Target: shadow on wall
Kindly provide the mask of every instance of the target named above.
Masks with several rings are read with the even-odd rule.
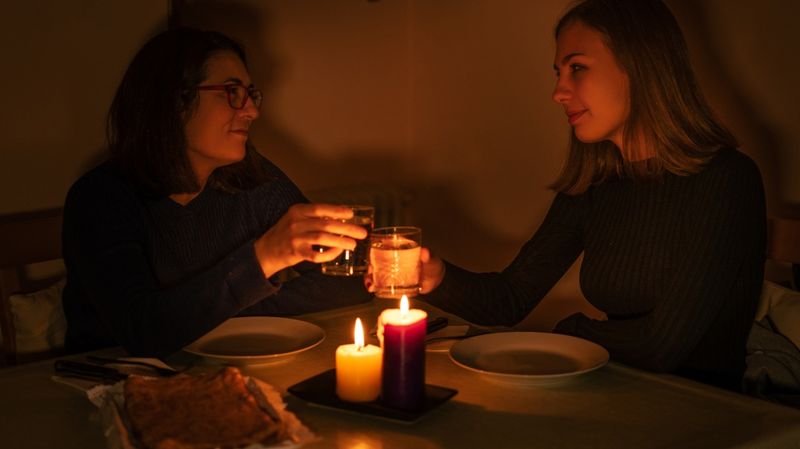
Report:
[[[786,156],[793,150],[786,147],[787,139],[780,135],[780,129],[764,117],[763,105],[757,104],[747,94],[747,87],[737,83],[726,63],[723,53],[732,50],[714,45],[715,41],[712,32],[712,16],[709,1],[683,0],[666,0],[679,22],[688,42],[696,74],[709,102],[736,136],[743,150],[755,160],[761,171],[763,177],[769,215],[800,217],[800,204],[794,204],[786,201],[784,193],[787,185],[787,179],[782,179],[781,166],[787,163]]]

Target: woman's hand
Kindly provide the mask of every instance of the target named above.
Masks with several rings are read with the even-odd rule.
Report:
[[[363,227],[341,221],[352,218],[353,212],[347,207],[324,204],[294,204],[277,223],[263,234],[255,243],[255,251],[265,277],[269,277],[281,270],[303,261],[308,261],[318,263],[333,260],[345,249],[351,250],[355,249],[356,239],[364,239],[368,233]],[[315,246],[323,247],[315,250]]]
[[[425,294],[429,293],[435,289],[440,284],[444,277],[445,271],[445,266],[442,260],[438,257],[432,256],[428,248],[423,247],[420,252],[421,274],[421,284],[420,293]],[[372,266],[370,265],[367,272],[364,277],[364,285],[369,292],[374,292],[375,288],[372,273]]]
[[[429,293],[439,286],[443,279],[445,274],[445,266],[441,258],[431,255],[429,249],[423,247],[420,252],[421,270],[421,294],[425,294]]]

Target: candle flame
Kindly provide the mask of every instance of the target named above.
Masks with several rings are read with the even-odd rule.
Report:
[[[362,324],[360,318],[357,318],[355,323],[354,334],[354,340],[356,348],[360,351],[364,346],[364,334]]]
[[[407,317],[409,309],[409,302],[407,297],[404,293],[401,298],[400,305],[400,313],[402,318],[403,318]]]

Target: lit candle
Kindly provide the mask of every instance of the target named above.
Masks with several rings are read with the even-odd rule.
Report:
[[[376,400],[380,393],[381,387],[381,350],[377,346],[364,344],[364,335],[361,320],[357,318],[354,330],[354,344],[342,345],[337,348],[335,359],[336,371],[336,393],[341,400],[352,402],[367,402]]]
[[[379,325],[382,334],[383,356],[382,386],[381,390],[382,402],[389,407],[407,410],[416,410],[424,406],[425,396],[425,356],[426,312],[418,309],[409,309],[407,296],[403,295],[401,299],[400,309],[387,309],[381,315]]]

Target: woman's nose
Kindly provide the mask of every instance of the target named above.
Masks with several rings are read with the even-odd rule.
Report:
[[[571,94],[571,90],[565,81],[559,79],[556,83],[556,85],[552,95],[553,100],[557,103],[563,104],[568,102]]]
[[[248,97],[243,108],[239,110],[240,114],[245,117],[251,120],[255,120],[260,114],[259,109],[255,104],[254,100],[252,98]]]

